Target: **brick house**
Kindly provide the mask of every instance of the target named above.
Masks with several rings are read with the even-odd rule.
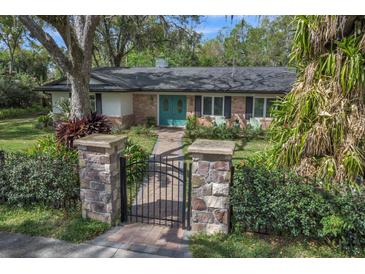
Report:
[[[158,126],[184,126],[188,115],[194,114],[198,116],[201,123],[209,124],[218,117],[226,119],[228,123],[237,121],[244,125],[249,118],[258,118],[264,128],[270,124],[270,108],[275,100],[290,90],[295,78],[295,72],[285,67],[178,67],[174,68],[164,67],[142,67],[140,68],[96,68],[91,72],[90,89],[90,96],[93,109],[97,112],[108,116],[113,122],[127,127],[133,124],[145,123],[147,119],[154,119]],[[42,86],[37,89],[51,94],[54,113],[61,111],[57,107],[57,103],[62,97],[67,99],[70,95],[70,85],[65,78]]]

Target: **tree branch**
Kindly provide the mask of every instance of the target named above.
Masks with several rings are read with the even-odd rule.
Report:
[[[30,32],[32,36],[36,38],[48,51],[51,55],[55,61],[65,72],[69,72],[73,69],[70,61],[65,55],[51,36],[43,30],[41,26],[40,26],[29,16],[18,16],[21,21],[27,28]]]

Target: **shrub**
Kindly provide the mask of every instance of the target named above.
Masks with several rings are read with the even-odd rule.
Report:
[[[214,122],[212,126],[207,126],[199,125],[196,115],[192,115],[187,118],[186,131],[186,137],[193,139],[200,138],[214,139],[229,140],[237,139],[243,136],[244,131],[240,128],[239,124],[234,124],[228,127],[226,123],[218,124]]]
[[[285,175],[284,171],[278,170],[269,171],[265,166],[246,167],[240,169],[236,169],[231,195],[231,203],[233,207],[234,216],[234,220],[236,224],[240,225],[246,229],[261,232],[285,233],[294,236],[304,235],[310,237],[317,237],[321,227],[321,220],[328,212],[329,208],[322,194],[310,183],[305,184],[296,176],[292,174]]]
[[[62,121],[66,121],[70,120],[71,107],[71,103],[70,98],[63,98],[63,97],[56,103],[55,108],[57,109],[61,112],[58,113],[50,112],[50,116],[51,116],[54,122]]]
[[[36,128],[41,129],[49,128],[53,127],[53,120],[51,115],[49,114],[45,115],[42,115],[37,118],[37,122],[35,126]]]
[[[322,220],[323,228],[323,235],[326,239],[339,245],[343,250],[352,255],[359,255],[363,254],[365,245],[365,199],[364,190],[357,192],[348,191],[345,193],[336,193],[332,197],[332,203],[335,210],[333,214],[325,219]]]
[[[138,125],[138,126],[133,127],[129,130],[133,133],[137,135],[152,136],[157,136],[156,132],[153,129],[155,128],[151,127],[146,127],[142,125]]]
[[[105,116],[94,113],[88,118],[74,119],[59,123],[56,128],[56,136],[58,144],[64,144],[69,148],[73,148],[73,144],[74,140],[78,139],[85,136],[95,133],[107,133],[107,134],[111,133],[111,124],[109,120]]]
[[[150,128],[151,127],[157,126],[156,125],[156,121],[155,117],[151,116],[150,116],[146,118],[146,126]]]
[[[43,154],[31,155],[24,153],[6,153],[3,165],[0,168],[0,200],[10,205],[22,206],[32,204],[42,204],[59,208],[74,205],[79,198],[79,182],[77,168],[77,160],[69,158],[66,162],[63,157],[55,157],[48,154]]]
[[[306,237],[321,240],[325,240],[338,245],[350,255],[361,254],[365,246],[365,202],[363,189],[358,192],[349,191],[336,192],[323,190],[315,181],[295,175],[280,169],[269,170],[266,165],[249,163],[244,166],[236,167],[233,184],[230,194],[230,199],[233,211],[232,220],[234,227],[250,231]]]
[[[0,108],[19,108],[30,107],[35,104],[40,103],[41,97],[41,93],[33,91],[32,87],[36,84],[33,78],[30,77],[25,74],[19,74],[15,77],[0,76]]]
[[[135,143],[128,139],[124,151],[124,155],[127,160],[127,165],[133,163],[134,163],[127,168],[127,179],[128,189],[127,193],[128,193],[127,201],[130,207],[133,200],[134,200],[137,194],[139,187],[143,182],[143,177],[148,164],[147,160],[149,155],[139,144]]]
[[[32,147],[28,149],[27,154],[35,156],[41,154],[45,154],[49,155],[53,157],[61,158],[65,160],[67,160],[71,159],[71,161],[77,162],[78,158],[78,154],[76,150],[67,148],[65,145],[57,143],[55,135],[46,135],[46,136],[39,138],[36,143]]]

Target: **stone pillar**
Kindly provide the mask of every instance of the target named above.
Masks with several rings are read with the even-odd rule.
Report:
[[[198,139],[189,147],[188,151],[192,157],[192,218],[191,220],[193,232],[204,232],[209,234],[219,232],[228,233],[230,219],[229,204],[229,188],[231,180],[231,174],[232,160],[235,144],[233,141],[223,141]]]
[[[124,148],[127,137],[123,136],[108,135],[102,134],[93,134],[80,139],[73,142],[78,149],[79,153],[80,196],[82,205],[82,214],[83,218],[89,218],[112,224],[116,224],[120,222],[121,201],[120,192],[120,163],[119,159],[121,152]]]

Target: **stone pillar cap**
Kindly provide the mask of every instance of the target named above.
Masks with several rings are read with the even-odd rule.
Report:
[[[111,148],[121,142],[125,141],[126,138],[127,140],[127,136],[120,135],[102,134],[92,134],[87,136],[86,136],[75,141],[74,144],[76,146],[98,147],[107,148]]]
[[[224,155],[228,155],[232,156],[234,152],[235,145],[235,141],[215,140],[202,139],[198,139],[188,148],[188,152],[192,154],[213,154]]]

